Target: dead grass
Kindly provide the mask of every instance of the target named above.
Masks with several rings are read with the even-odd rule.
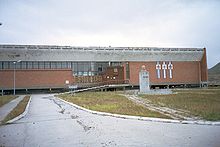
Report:
[[[18,97],[16,96],[11,95],[7,95],[5,96],[0,96],[0,107],[14,99]]]
[[[27,104],[28,104],[30,97],[31,96],[26,96],[22,99],[24,100],[21,100],[13,110],[6,116],[2,122],[3,122],[3,124],[12,119],[18,116],[24,112]]]
[[[124,97],[124,96],[117,94],[119,93],[113,92],[85,92],[83,93],[78,93],[74,96],[72,96],[68,94],[59,95],[59,97],[65,100],[73,103],[83,107],[89,109],[97,111],[113,113],[117,114],[132,115],[150,117],[156,117],[165,118],[169,118],[169,117],[164,115],[157,112],[151,111],[147,109],[142,106],[138,105]]]
[[[195,116],[198,116],[203,118],[204,119],[214,121],[220,120],[220,89],[194,89],[190,90],[175,90],[173,91],[178,93],[177,94],[165,95],[140,95],[141,97],[149,100],[153,103],[159,105],[161,105],[172,108],[187,110],[188,111]]]

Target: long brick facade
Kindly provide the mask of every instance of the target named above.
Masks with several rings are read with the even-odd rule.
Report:
[[[150,83],[151,86],[158,85],[186,85],[184,84],[193,85],[191,84],[198,85],[207,84],[208,78],[207,66],[206,49],[204,48],[193,49],[189,48],[184,49],[174,48],[113,48],[83,48],[60,46],[50,46],[0,45],[0,90],[9,90],[14,88],[14,69],[15,67],[16,81],[16,89],[31,89],[54,88],[63,88],[67,87],[66,81],[68,81],[70,85],[76,84],[83,85],[111,83],[126,83],[137,86],[139,85],[139,72],[142,66],[145,65],[147,71],[149,71]],[[20,64],[17,60],[21,60]],[[18,63],[12,63],[16,61]]]

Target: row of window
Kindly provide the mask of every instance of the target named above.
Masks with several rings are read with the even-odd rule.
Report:
[[[162,70],[161,67],[161,65],[158,61],[156,65],[157,78],[160,79],[161,77],[160,78],[161,72],[162,71],[163,78],[166,79],[167,78],[166,71],[167,69],[169,73],[169,78],[172,79],[173,78],[173,74],[172,69],[173,71],[173,66],[172,62],[168,62],[168,64],[165,63],[167,62],[163,62],[162,66]]]
[[[39,61],[39,62],[32,61],[28,61],[14,62],[2,61],[4,62],[0,62],[0,69],[15,69],[13,68],[20,69],[56,69],[71,68],[71,64],[73,63],[69,62],[43,62]]]
[[[109,66],[117,66],[121,65],[121,62],[67,62],[56,62],[38,61],[22,61],[20,62],[0,61],[0,70],[3,69],[44,69],[72,69],[74,75],[85,76],[90,76],[97,75],[104,71]]]

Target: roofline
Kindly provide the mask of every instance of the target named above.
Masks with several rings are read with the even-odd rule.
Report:
[[[110,47],[91,46],[87,47],[79,46],[67,46],[49,45],[16,45],[4,44],[0,44],[0,49],[12,49],[34,50],[70,50],[87,51],[178,51],[182,52],[187,51],[204,51],[204,48],[170,48],[152,47],[114,47],[108,46]]]

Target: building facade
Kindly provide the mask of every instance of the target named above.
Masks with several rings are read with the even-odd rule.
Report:
[[[0,45],[0,89],[7,90],[13,89],[16,82],[16,89],[33,89],[56,88],[64,88],[69,85],[88,86],[106,84],[119,84],[126,83],[135,86],[139,86],[139,71],[144,64],[149,74],[151,87],[158,86],[198,85],[197,86],[206,84],[208,79],[206,53],[206,48],[161,48],[139,47],[83,47],[61,46],[33,45]]]

